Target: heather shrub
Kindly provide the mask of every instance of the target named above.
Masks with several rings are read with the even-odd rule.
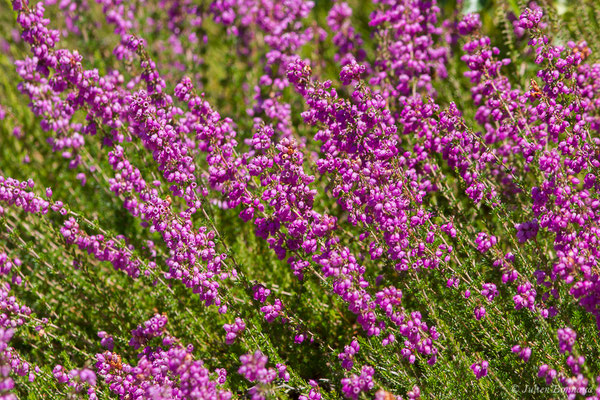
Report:
[[[0,393],[2,399],[391,399],[600,399],[600,180],[600,122],[599,5],[589,0],[572,5],[553,1],[334,0],[95,1],[13,0],[0,6]]]

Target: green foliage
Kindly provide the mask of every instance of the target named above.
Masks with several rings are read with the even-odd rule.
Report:
[[[489,307],[487,318],[476,321],[472,309],[482,301],[480,295],[466,299],[460,291],[447,288],[447,278],[460,274],[470,277],[473,288],[501,278],[492,256],[479,254],[468,239],[481,231],[513,232],[512,222],[528,192],[506,197],[503,207],[473,206],[456,172],[445,166],[443,184],[429,202],[441,222],[444,215],[456,215],[455,223],[468,228],[468,236],[458,237],[453,255],[453,270],[420,273],[395,271],[388,262],[368,260],[368,250],[352,231],[343,234],[342,243],[365,257],[371,281],[380,275],[403,291],[403,306],[408,310],[420,310],[441,334],[439,362],[430,366],[422,359],[411,365],[400,355],[401,343],[383,347],[380,340],[363,334],[355,316],[339,298],[331,294],[330,284],[319,278],[318,270],[301,281],[295,278],[286,260],[279,260],[265,241],[255,237],[253,225],[240,223],[237,210],[222,209],[216,204],[224,200],[215,194],[207,203],[208,215],[195,216],[195,224],[217,227],[219,249],[237,262],[240,278],[227,287],[232,309],[247,321],[247,333],[232,346],[225,345],[222,324],[232,322],[232,316],[206,307],[179,282],[164,283],[158,271],[134,280],[76,248],[66,246],[59,231],[62,221],[53,216],[41,217],[10,211],[0,218],[0,247],[24,261],[20,272],[24,285],[13,287],[18,299],[35,311],[11,343],[32,364],[42,368],[33,384],[24,377],[17,378],[17,395],[23,399],[58,398],[67,394],[52,376],[52,366],[62,363],[67,369],[93,365],[95,354],[104,352],[96,332],[109,331],[125,361],[135,362],[136,352],[128,346],[131,330],[157,312],[169,315],[168,333],[195,347],[194,355],[211,369],[224,368],[230,373],[226,387],[242,398],[249,386],[237,373],[240,355],[260,348],[269,358],[270,365],[280,362],[293,365],[291,382],[273,395],[279,398],[296,398],[310,389],[309,380],[319,381],[324,399],[341,399],[340,379],[349,374],[341,368],[337,356],[354,336],[362,347],[353,374],[364,364],[376,365],[376,385],[404,395],[417,384],[427,399],[495,399],[552,398],[552,394],[514,392],[526,382],[536,382],[537,367],[544,362],[562,366],[566,357],[557,350],[556,330],[568,322],[578,333],[577,352],[585,354],[587,371],[600,372],[600,349],[596,324],[561,288],[558,317],[547,321],[525,310],[514,311],[510,290],[500,286],[500,300]],[[81,186],[75,169],[46,143],[47,135],[26,105],[28,99],[18,91],[14,60],[25,58],[29,51],[22,41],[11,40],[18,25],[7,1],[0,8],[0,35],[8,44],[0,59],[0,103],[9,114],[0,124],[0,174],[22,180],[30,178],[39,183],[36,189],[41,195],[44,184],[54,189],[54,198],[64,200],[72,214],[90,235],[126,236],[140,259],[151,259],[146,240],[155,240],[158,269],[163,272],[168,251],[156,233],[151,233],[123,209],[123,201],[108,190],[109,166],[101,136],[89,137],[81,158],[89,179]],[[246,112],[256,83],[264,71],[259,68],[261,53],[253,48],[247,57],[239,57],[239,43],[220,26],[208,20],[197,34],[208,36],[208,43],[192,49],[204,59],[187,70],[216,110],[236,121],[239,143],[252,136],[252,120]],[[506,68],[513,84],[526,91],[535,73],[532,53],[527,50],[527,41],[514,35],[512,22],[522,5],[520,1],[479,1],[475,8],[483,11],[483,31],[512,63]],[[104,21],[100,6],[90,1],[90,9],[81,15],[82,35],[67,35],[60,44],[85,52],[85,68],[97,68],[101,75],[117,67],[130,77],[139,72],[134,65],[124,66],[111,52],[118,40]],[[586,40],[596,58],[600,52],[600,2],[585,0],[572,7],[546,0],[539,3],[546,9],[549,28],[559,42]],[[474,121],[475,110],[458,43],[453,46],[446,79],[437,81],[438,103],[447,106],[451,101],[461,105],[466,121]],[[258,310],[262,305],[252,298],[251,285],[265,282],[293,313],[295,320],[288,324],[266,322]],[[520,245],[513,240],[502,252],[515,251],[518,268],[532,275],[541,261],[550,258],[551,237],[539,237],[535,244]],[[336,80],[340,70],[334,61],[335,50],[329,39],[324,43],[310,43],[301,50],[301,55],[314,60],[321,78]],[[368,15],[376,6],[365,0],[349,1],[356,12],[351,21],[364,38],[371,59],[377,40],[369,35]],[[150,182],[162,176],[138,142],[123,143],[131,159]],[[145,31],[148,43],[163,43],[147,49],[160,68],[173,60],[164,32]],[[293,108],[293,123],[296,136],[310,138],[316,132],[302,121],[303,102],[290,88],[283,95]],[[318,180],[315,209],[338,216],[343,222],[347,217],[332,198],[326,180]],[[490,378],[476,381],[469,366],[480,359],[490,360]],[[534,351],[529,363],[520,362],[509,350],[515,343],[528,343]],[[317,1],[310,19],[324,27],[330,1]],[[297,346],[290,326],[297,323],[312,335],[313,341]],[[158,16],[162,9],[140,3],[138,21]],[[171,92],[183,73],[169,70],[167,91]],[[457,10],[454,0],[439,2],[447,18]],[[49,6],[51,20],[64,28],[60,10]],[[97,391],[101,400],[115,397],[105,386]],[[12,135],[15,127],[25,132],[22,140]],[[200,154],[194,161],[203,168],[208,168]],[[318,145],[309,140],[307,152],[318,150]]]

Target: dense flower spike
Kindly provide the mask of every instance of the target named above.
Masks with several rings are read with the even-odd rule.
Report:
[[[228,27],[228,33],[235,36],[241,43],[239,50],[244,58],[252,42],[264,42],[264,49],[260,50],[262,74],[253,89],[253,107],[248,109],[248,114],[264,122],[273,124],[283,137],[292,137],[292,124],[291,105],[281,100],[282,92],[289,84],[286,74],[287,67],[295,58],[301,47],[313,40],[322,40],[325,33],[320,27],[305,27],[302,22],[309,14],[314,6],[314,1],[300,0],[281,1],[271,0],[214,0],[210,7],[216,21]],[[248,29],[254,25],[257,29]]]
[[[132,332],[131,342],[137,350],[142,337],[144,345],[148,341],[158,337],[163,337],[162,346],[147,346],[139,353],[137,365],[130,365],[123,362],[121,356],[116,353],[109,351],[96,355],[96,368],[99,375],[109,387],[111,391],[122,399],[145,399],[149,398],[198,400],[203,399],[230,400],[232,393],[219,388],[225,381],[226,374],[221,370],[211,373],[200,360],[194,360],[192,355],[193,346],[184,347],[176,343],[175,338],[164,336],[166,317],[157,315]]]
[[[361,36],[352,25],[351,17],[353,12],[351,7],[345,2],[334,2],[331,9],[328,14],[327,19],[327,23],[329,27],[334,34],[332,40],[338,49],[334,57],[337,62],[344,66],[354,61],[361,63],[366,59],[366,51],[362,48],[363,42]]]
[[[15,332],[11,329],[0,328],[0,353],[1,351],[0,360],[1,365],[0,374],[0,393],[5,400],[16,400],[17,396],[10,391],[14,388],[14,381],[9,375],[12,368],[9,357],[7,357],[8,343],[11,339],[14,333]]]
[[[155,337],[159,337],[164,334],[167,322],[167,317],[163,315],[159,315],[157,314],[149,320],[145,321],[144,324],[139,326],[130,333],[132,337],[129,343],[129,345],[133,347],[137,350],[141,347],[145,345],[149,340]]]
[[[359,343],[354,339],[350,345],[345,346],[344,352],[339,354],[338,357],[342,363],[342,367],[347,370],[351,370],[354,364],[353,360],[354,356],[360,349]]]
[[[360,393],[364,392],[368,392],[373,389],[374,385],[373,379],[374,371],[373,367],[367,365],[362,368],[360,376],[353,375],[349,378],[343,378],[341,382],[343,386],[342,385],[342,390],[346,398],[354,399],[355,400],[359,398]]]
[[[558,329],[558,336],[560,352],[563,353],[568,352],[570,353],[577,337],[576,333],[570,328]]]
[[[443,79],[447,74],[445,63],[448,56],[448,49],[443,45],[436,43],[436,36],[442,34],[441,26],[437,26],[440,10],[436,1],[408,0],[395,1],[389,0],[374,0],[380,7],[371,14],[369,25],[375,28],[378,34],[384,37],[378,49],[378,56],[374,66],[375,70],[374,77],[370,80],[371,84],[382,86],[384,98],[393,100],[399,97],[408,96],[418,91],[433,95],[435,91],[432,84],[434,74]]]
[[[251,388],[249,392],[253,400],[264,400],[269,390],[269,386],[278,376],[283,379],[287,377],[284,366],[277,367],[279,372],[272,368],[266,368],[268,358],[258,350],[253,353],[240,356],[241,365],[238,370],[238,373],[242,375],[248,381],[257,383],[257,385]]]
[[[246,328],[244,321],[240,318],[236,318],[233,324],[225,324],[223,327],[226,333],[225,339],[227,344],[233,344],[240,333],[244,331]]]

